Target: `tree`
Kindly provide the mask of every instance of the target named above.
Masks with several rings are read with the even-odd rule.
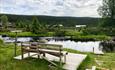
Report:
[[[18,19],[15,24],[16,28],[24,28],[24,24],[23,21]]]
[[[33,17],[32,25],[31,29],[33,33],[38,33],[42,30],[42,26],[38,20],[37,17]]]
[[[99,25],[106,27],[107,26],[111,27],[115,27],[115,0],[103,0],[103,6],[99,7],[99,10],[98,8],[99,13],[102,17],[103,18],[101,24]]]
[[[5,15],[4,15],[0,17],[1,19],[2,24],[3,28],[3,31],[7,31],[8,25],[8,17]]]

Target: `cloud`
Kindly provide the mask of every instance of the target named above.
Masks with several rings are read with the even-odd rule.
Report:
[[[0,13],[7,13],[11,14],[9,13],[14,14],[14,13],[17,14],[36,15],[44,15],[59,16],[68,16],[83,17],[99,17],[98,12],[97,14],[97,9],[101,4],[101,0],[0,0]]]

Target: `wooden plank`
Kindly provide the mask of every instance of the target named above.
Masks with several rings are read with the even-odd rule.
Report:
[[[49,62],[53,65],[57,67],[57,66],[58,65],[53,62],[49,60],[45,57],[41,57],[44,59]]]
[[[52,51],[46,50],[42,49],[44,50],[40,49],[39,52],[43,53],[47,53],[58,57],[62,56],[63,54],[58,51]]]
[[[47,49],[52,50],[56,50],[59,51],[64,49],[59,47],[49,46],[39,45],[38,48],[41,49]]]
[[[58,47],[62,47],[62,45],[56,44],[50,44],[42,43],[37,44],[39,45],[50,46]]]
[[[38,46],[38,48],[42,49],[46,49],[55,50],[62,51],[63,50],[63,46],[62,45],[52,44],[46,44],[40,43]]]

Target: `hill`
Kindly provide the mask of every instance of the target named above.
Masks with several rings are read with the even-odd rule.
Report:
[[[32,17],[35,16],[38,18],[41,23],[44,22],[42,23],[51,24],[63,24],[63,25],[68,27],[78,25],[84,25],[93,26],[97,25],[100,19],[101,18],[97,18],[85,17],[64,17],[54,16],[50,16],[36,15],[22,15],[8,14],[0,14],[0,16],[3,15],[7,15],[9,19],[10,22],[15,22],[20,19],[21,21],[21,19],[24,20],[32,20]]]

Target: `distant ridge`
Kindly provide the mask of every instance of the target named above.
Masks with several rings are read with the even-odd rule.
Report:
[[[76,17],[62,16],[52,16],[38,15],[23,15],[9,14],[0,14],[0,16],[3,15],[9,16],[8,17],[10,22],[15,22],[20,19],[21,21],[21,19],[26,20],[32,20],[32,17],[35,16],[37,17],[40,22],[43,22],[49,24],[63,24],[65,26],[74,26],[79,24],[80,25],[81,24],[86,25],[93,26],[97,25],[100,19],[101,18],[96,18],[92,17],[94,18],[90,17]]]

